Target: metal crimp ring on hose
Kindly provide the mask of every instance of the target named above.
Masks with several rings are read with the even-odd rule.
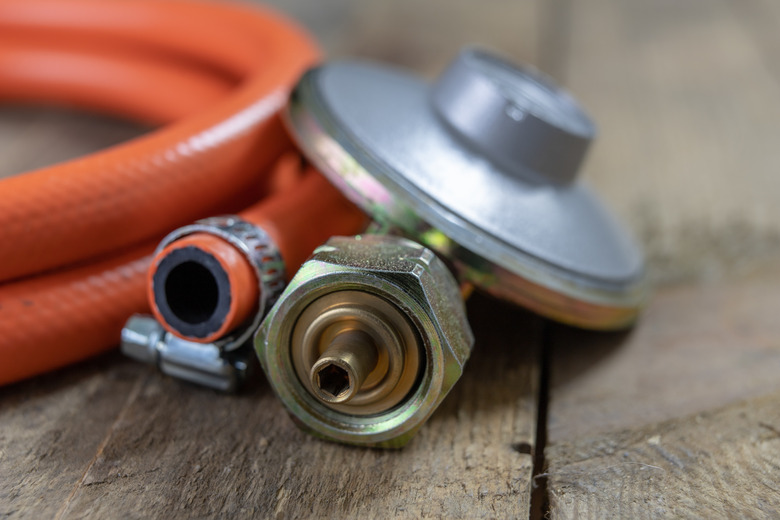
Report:
[[[196,233],[207,233],[226,240],[237,249],[250,261],[259,282],[259,289],[258,309],[251,321],[241,326],[233,333],[229,334],[214,342],[223,351],[228,352],[234,350],[249,341],[260,325],[267,309],[271,308],[285,287],[285,266],[278,247],[264,229],[244,220],[237,215],[225,215],[198,220],[193,224],[179,228],[167,235],[159,244],[154,254],[156,255],[172,243],[186,236]]]

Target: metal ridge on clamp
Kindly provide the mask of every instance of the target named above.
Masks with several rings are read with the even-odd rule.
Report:
[[[212,340],[197,340],[207,336],[199,333],[194,339],[187,335],[212,318],[217,321],[224,318],[231,299],[228,277],[213,257],[192,247],[175,250],[160,261],[152,277],[153,305],[159,318],[137,315],[130,318],[122,332],[122,352],[140,361],[157,365],[164,373],[199,384],[225,391],[233,391],[243,379],[253,356],[251,347],[247,346],[266,313],[278,298],[285,286],[285,268],[279,249],[265,230],[235,215],[228,215],[204,219],[175,230],[163,239],[155,252],[156,257],[174,243],[192,235],[204,233],[224,240],[248,260],[255,275],[258,286],[256,306],[248,318],[223,336]],[[185,294],[175,301],[167,292],[176,269],[202,270],[206,285],[213,284],[213,291],[208,298],[211,304],[194,315],[185,315],[181,307],[189,305],[202,305],[201,299],[187,292],[192,290],[192,281],[188,279]],[[165,329],[160,318],[167,322]]]

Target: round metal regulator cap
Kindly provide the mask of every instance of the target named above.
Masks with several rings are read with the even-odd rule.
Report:
[[[307,72],[293,91],[286,115],[288,127],[307,157],[342,191],[384,227],[397,229],[452,261],[460,280],[558,321],[593,329],[617,329],[632,324],[645,297],[644,262],[639,248],[588,187],[575,177],[596,130],[591,120],[574,99],[537,70],[515,66],[485,51],[464,50],[432,85],[399,69],[365,62],[333,62]]]

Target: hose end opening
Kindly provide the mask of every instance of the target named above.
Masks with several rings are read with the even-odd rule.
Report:
[[[150,276],[150,300],[155,317],[171,332],[188,340],[200,342],[211,342],[225,335],[248,319],[256,308],[260,289],[250,263],[242,254],[221,238],[204,233],[197,233],[175,241],[156,256]]]

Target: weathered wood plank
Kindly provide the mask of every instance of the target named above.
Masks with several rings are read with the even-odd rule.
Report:
[[[548,488],[552,503],[552,518],[616,518],[777,518],[780,504],[780,393],[774,393],[719,410],[655,424],[643,429],[625,430],[595,437],[585,437],[548,448],[550,481]]]
[[[778,265],[743,279],[715,285],[666,289],[657,295],[637,329],[629,335],[600,336],[572,330],[558,330],[553,339],[552,387],[548,415],[548,444],[545,450],[552,518],[757,517],[779,511],[780,441],[776,429],[780,420],[780,326],[775,313],[780,296],[780,260]]]
[[[773,517],[780,506],[779,480],[780,448],[776,428],[780,421],[780,327],[774,313],[780,294],[780,185],[774,170],[780,162],[780,76],[771,51],[780,41],[776,33],[780,12],[772,2],[621,2],[614,0],[569,2],[570,50],[561,67],[563,79],[591,111],[601,127],[601,138],[586,169],[588,177],[642,238],[656,282],[686,281],[686,286],[659,289],[638,327],[628,334],[601,335],[557,327],[552,334],[551,378],[545,455],[551,518],[698,518]]]
[[[558,442],[627,429],[643,427],[674,418],[716,409],[734,402],[760,396],[780,389],[780,322],[776,318],[776,310],[780,297],[780,260],[778,265],[767,267],[741,279],[717,284],[670,288],[658,292],[635,330],[627,334],[606,335],[560,328],[553,334],[554,351],[552,397],[548,427],[549,441]]]
[[[780,159],[780,78],[771,45],[757,40],[777,42],[778,9],[764,8],[757,17],[738,16],[739,12],[760,4],[754,0],[739,2],[696,0],[681,2],[666,0],[654,2],[607,0],[591,0],[584,2],[570,2],[569,50],[563,80],[590,111],[600,127],[600,135],[586,168],[586,176],[639,235],[645,244],[655,278],[664,282],[716,278],[726,273],[749,269],[780,252],[780,206],[777,202],[780,180],[776,172]],[[756,19],[763,20],[764,31],[755,31]]]
[[[144,373],[139,367],[114,353],[66,370],[0,389],[0,506],[0,517],[54,518],[95,458],[99,457],[105,438],[126,402],[138,388],[139,374]]]
[[[298,431],[264,383],[241,396],[226,396],[188,386],[152,373],[113,427],[110,436],[65,509],[65,517],[107,517],[119,511],[127,518],[228,516],[333,517],[385,518],[390,517],[444,517],[467,518],[528,516],[536,410],[537,370],[535,361],[541,320],[498,303],[477,297],[470,307],[479,342],[461,381],[417,437],[401,452],[352,448],[319,441]]]

